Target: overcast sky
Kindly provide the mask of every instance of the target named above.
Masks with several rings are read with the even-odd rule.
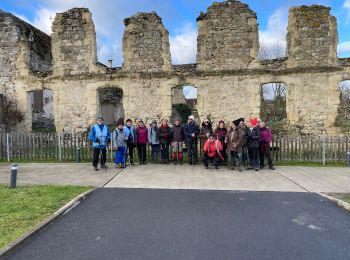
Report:
[[[124,29],[123,19],[139,12],[155,11],[163,18],[163,22],[170,34],[170,38],[172,61],[175,64],[194,63],[196,59],[196,41],[197,33],[196,18],[201,11],[206,11],[213,1],[207,0],[86,0],[1,0],[0,8],[7,12],[11,12],[47,33],[51,35],[51,24],[55,13],[65,11],[74,7],[87,7],[92,11],[96,29],[99,61],[103,63],[112,58],[115,66],[121,66],[123,60],[121,49],[122,34]],[[285,46],[285,40],[289,7],[297,5],[323,4],[332,7],[332,14],[338,18],[339,41],[338,56],[343,57],[350,57],[350,0],[244,0],[258,15],[260,42],[266,46],[274,46],[277,42]]]

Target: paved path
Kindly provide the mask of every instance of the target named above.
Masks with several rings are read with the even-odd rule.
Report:
[[[321,197],[312,193],[250,192],[184,190],[120,189],[121,188],[99,189],[86,200],[18,250],[10,259],[40,260],[45,259],[170,259],[196,259],[200,260],[213,259],[257,259],[261,260],[270,259],[315,259],[319,260],[328,259],[336,260],[349,259],[350,223],[350,214]]]
[[[252,171],[235,172],[223,168],[219,170],[205,170],[203,166],[196,166],[180,165],[176,166],[172,165],[148,165],[144,166],[139,166],[129,167],[122,172],[107,185],[107,187],[137,188],[172,189],[194,189],[217,190],[235,190],[258,191],[307,192],[324,192],[343,193],[350,192],[350,168],[283,167],[277,167],[277,171],[263,170],[258,172]]]
[[[103,185],[108,181],[119,171],[114,168],[110,168],[106,171],[93,172],[91,164],[81,163],[83,164],[66,163],[62,164],[50,163],[26,163],[18,165],[18,185],[39,185],[46,184],[69,185],[93,186],[98,187]],[[10,176],[10,164],[0,164],[0,184],[9,184]]]

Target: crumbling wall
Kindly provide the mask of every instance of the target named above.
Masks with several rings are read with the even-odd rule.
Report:
[[[336,18],[330,14],[330,8],[328,7],[317,5],[310,6],[306,6],[292,7],[289,12],[289,16],[287,40],[287,53],[289,66],[325,66],[336,65],[338,61],[337,54],[338,38]]]
[[[124,57],[123,70],[131,72],[150,72],[171,71],[172,69],[170,52],[168,31],[164,27],[161,18],[154,12],[150,13],[138,13],[131,17],[124,20],[124,23],[126,27],[123,36],[123,51]]]
[[[53,23],[52,28],[53,33],[52,38],[53,66],[55,76],[56,75],[75,75],[83,73],[88,73],[96,71],[97,58],[96,43],[96,34],[91,12],[85,8],[74,8],[66,12],[57,14]]]
[[[239,1],[233,0],[229,0],[221,3],[215,3],[209,7],[207,13],[202,13],[197,19],[198,24],[197,61],[199,70],[223,70],[244,69],[253,64],[251,63],[257,60],[259,50],[258,27],[256,13],[251,10],[248,5],[244,4]]]

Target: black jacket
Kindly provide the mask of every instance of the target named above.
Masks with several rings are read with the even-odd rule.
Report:
[[[195,122],[191,122],[193,123],[186,124],[184,127],[184,129],[185,141],[188,143],[197,143],[197,137],[199,134],[200,130],[198,126]],[[193,139],[192,134],[195,134],[195,136]]]
[[[158,129],[158,137],[160,141],[160,144],[170,144],[171,140],[171,128],[169,126],[165,127],[160,126]]]
[[[246,133],[247,146],[251,148],[259,148],[259,138],[260,136],[259,127],[254,127],[252,130],[248,127],[247,126]]]

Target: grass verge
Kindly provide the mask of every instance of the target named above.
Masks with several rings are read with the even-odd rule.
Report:
[[[92,188],[91,187],[65,186],[35,186],[19,187],[15,189],[10,189],[6,186],[0,185],[0,248],[5,246],[33,228],[39,223],[44,220],[65,204],[78,195]]]

